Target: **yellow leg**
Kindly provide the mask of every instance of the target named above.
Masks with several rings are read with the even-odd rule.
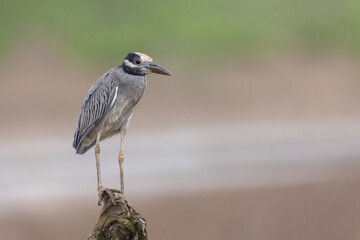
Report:
[[[121,132],[120,146],[120,150],[119,154],[118,159],[120,170],[120,190],[123,195],[124,193],[124,182],[123,165],[124,160],[123,145],[123,141],[125,133],[123,132]]]
[[[120,190],[123,195],[124,193],[124,183],[123,168],[124,157],[123,154],[123,150],[121,150],[119,154],[119,158],[118,158],[120,170],[120,182],[121,190]]]
[[[99,145],[100,139],[100,133],[98,133],[97,139],[95,147],[96,166],[97,170],[97,182],[98,186],[97,186],[99,198],[98,203],[98,204],[100,207],[103,201],[104,201],[104,197],[103,194],[106,193],[113,205],[116,205],[116,201],[121,198],[114,195],[116,193],[120,193],[120,191],[115,189],[108,189],[103,187],[102,184],[101,176],[100,161],[100,143]]]
[[[103,186],[102,185],[101,177],[100,160],[100,140],[101,134],[99,131],[97,138],[95,148],[96,165],[97,171],[97,187],[99,198],[98,204],[100,207],[102,199],[102,194],[104,190]]]

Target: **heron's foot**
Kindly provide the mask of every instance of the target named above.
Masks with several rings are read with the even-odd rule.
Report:
[[[98,203],[99,207],[100,206],[108,199],[110,200],[113,205],[117,205],[117,203],[124,199],[124,195],[120,190],[114,189],[105,188],[102,186],[101,185],[98,189],[99,198]]]

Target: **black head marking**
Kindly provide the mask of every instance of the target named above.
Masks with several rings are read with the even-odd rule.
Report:
[[[146,74],[144,70],[140,67],[138,67],[136,63],[139,61],[141,62],[141,58],[138,54],[131,52],[133,53],[130,53],[125,57],[124,62],[122,65],[123,70],[127,73],[133,75],[140,75],[144,76]],[[127,63],[126,61],[128,61],[128,65]]]
[[[135,63],[136,60],[141,60],[141,57],[137,54],[132,52],[128,54],[125,58],[126,59],[132,63]]]

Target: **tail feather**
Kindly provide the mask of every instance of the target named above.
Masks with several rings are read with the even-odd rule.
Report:
[[[72,145],[72,147],[76,149],[78,144],[78,131],[76,131],[74,137]]]
[[[79,144],[81,145],[77,146],[76,151],[76,153],[81,155],[85,153],[95,145],[95,141],[90,144],[88,145]]]

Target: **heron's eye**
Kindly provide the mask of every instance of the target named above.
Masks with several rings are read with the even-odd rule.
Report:
[[[137,59],[136,61],[135,59],[135,64],[139,65],[140,63],[141,65],[141,61]]]

